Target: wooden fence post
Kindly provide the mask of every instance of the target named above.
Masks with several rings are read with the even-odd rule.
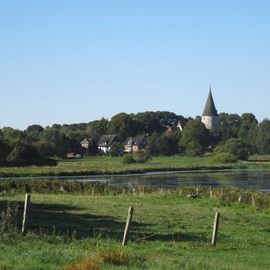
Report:
[[[124,234],[122,245],[123,246],[125,246],[127,244],[128,236],[128,232],[130,224],[131,223],[134,211],[134,208],[133,207],[129,207],[128,214],[127,218],[126,225],[125,229]]]
[[[239,205],[240,204],[242,200],[242,195],[240,193],[238,200]]]
[[[24,212],[23,214],[22,229],[22,233],[25,233],[27,229],[27,224],[29,212],[30,205],[31,195],[29,194],[25,194]]]
[[[252,204],[255,208],[256,207],[255,200],[253,196],[251,198]]]
[[[214,225],[213,232],[212,241],[212,245],[216,245],[218,233],[219,221],[220,217],[220,213],[218,212],[216,212],[215,216]]]
[[[212,200],[213,196],[213,191],[211,186],[210,188],[210,197]]]

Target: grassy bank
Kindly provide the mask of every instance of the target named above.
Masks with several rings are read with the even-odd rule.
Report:
[[[30,215],[30,231],[24,236],[11,232],[2,234],[0,238],[0,269],[28,270],[59,269],[186,269],[270,269],[269,254],[270,241],[269,232],[269,196],[255,192],[230,189],[213,190],[213,199],[209,195],[209,189],[194,189],[190,187],[172,191],[163,191],[146,193],[142,190],[127,192],[123,188],[122,193],[102,195],[62,194],[33,194]],[[127,210],[130,205],[135,207],[134,220],[131,225],[128,245],[125,249],[120,246],[126,219]],[[217,247],[210,245],[214,215],[217,210],[221,213],[220,230]],[[19,220],[21,220],[23,195],[17,194],[2,194],[0,198],[0,208],[5,209],[7,201],[16,201],[20,203]],[[198,195],[194,200],[186,195],[191,193]],[[237,202],[241,193],[241,203]],[[88,264],[89,268],[81,267]],[[252,196],[255,206],[251,200]]]
[[[144,164],[122,164],[123,157],[92,157],[76,160],[64,160],[59,162],[58,166],[52,167],[10,167],[12,168],[4,167],[0,168],[0,177],[11,177],[34,176],[61,176],[84,175],[111,174],[120,174],[139,173],[157,171],[168,171],[187,170],[218,169],[241,168],[270,168],[270,162],[260,162],[233,164],[219,164],[213,163],[209,157],[197,157],[175,156],[170,157],[156,157]]]
[[[84,175],[95,175],[124,174],[139,173],[159,171],[170,171],[193,170],[201,170],[208,169],[206,170],[231,169],[244,169],[248,168],[257,169],[270,169],[270,161],[266,160],[260,160],[258,156],[256,160],[252,160],[248,162],[240,162],[233,164],[224,164],[214,163],[210,157],[198,157],[176,156],[168,157],[165,156],[161,157],[155,157],[147,163],[137,164],[126,164],[122,163],[123,157],[91,157],[83,159],[73,160],[65,160],[59,161],[58,165],[54,167],[45,166],[41,167],[31,166],[33,167],[0,167],[0,177],[48,176],[61,176]]]

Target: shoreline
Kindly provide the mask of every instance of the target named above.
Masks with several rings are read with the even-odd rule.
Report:
[[[8,168],[9,170],[16,169],[12,172],[2,172],[0,167],[0,180],[7,179],[12,179],[35,178],[53,178],[76,177],[109,176],[122,176],[152,174],[171,173],[206,172],[214,172],[237,171],[241,170],[245,171],[250,170],[270,170],[270,166],[253,166],[256,165],[266,165],[262,163],[250,164],[245,163],[244,165],[242,164],[206,166],[183,167],[179,167],[149,168],[133,169],[116,171],[95,171],[91,170],[87,171],[64,171],[54,172],[50,170],[52,168],[46,169],[42,172],[36,172],[34,171],[44,167],[34,167],[36,168],[29,167],[17,168],[19,167],[12,168]],[[23,173],[22,170],[26,170]],[[16,170],[21,170],[17,172]]]
[[[18,167],[0,167],[0,178],[44,177],[52,177],[97,176],[133,175],[151,173],[179,172],[202,171],[213,171],[217,170],[221,171],[228,170],[241,170],[252,169],[263,170],[270,169],[270,162],[264,161],[263,160],[254,162],[255,161],[231,163],[215,163],[211,158],[206,156],[202,157],[193,157],[176,155],[174,156],[163,156],[153,157],[150,161],[145,163],[127,164],[123,163],[123,157],[92,157],[76,160],[60,160],[56,166],[40,166]]]

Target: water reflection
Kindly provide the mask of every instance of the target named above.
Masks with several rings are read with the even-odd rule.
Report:
[[[126,175],[102,176],[83,176],[61,177],[41,177],[38,179],[49,179],[73,181],[92,182],[106,182],[108,185],[134,187],[140,185],[167,188],[173,188],[190,185],[220,187],[230,186],[247,189],[254,189],[264,191],[270,191],[270,170],[228,170],[226,171],[203,171],[181,172],[159,172],[142,174]]]
[[[95,180],[105,181],[112,185],[122,185],[131,187],[139,185],[160,187],[165,188],[174,188],[180,186],[194,185],[198,186],[205,186],[220,187],[231,186],[239,188],[262,190],[266,191],[270,190],[270,171],[209,171],[198,172],[181,172],[159,173],[152,173],[141,175],[133,175],[102,177]],[[93,179],[80,179],[83,181],[90,181]]]

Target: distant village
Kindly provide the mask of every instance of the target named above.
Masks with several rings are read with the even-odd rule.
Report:
[[[135,154],[141,152],[145,150],[147,145],[147,135],[141,135],[134,137],[128,137],[122,142],[116,135],[112,135],[104,134],[100,138],[97,144],[97,147],[102,154],[106,155],[110,155],[111,148],[114,143],[119,142],[123,145],[122,154]],[[211,88],[210,86],[210,90],[202,116],[202,121],[207,129],[211,130],[214,128],[218,127],[218,115],[213,98]],[[81,148],[85,150],[85,154],[81,154],[73,152],[67,153],[66,158],[70,159],[75,158],[80,158],[83,156],[87,156],[88,150],[92,147],[92,142],[91,138],[84,138],[80,143]],[[167,126],[165,133],[169,133],[180,132],[186,127],[180,120],[178,123],[171,126]]]
[[[127,137],[125,141],[123,143],[123,153],[135,154],[145,150],[147,144],[146,139],[147,135],[138,135],[140,136],[132,137]],[[115,135],[102,135],[97,145],[98,149],[105,155],[107,155],[110,153],[111,147],[115,142],[119,142],[121,143],[120,139]],[[87,153],[88,148],[89,150],[91,146],[91,139],[87,138],[86,138],[80,142],[81,147],[84,148],[86,153]],[[180,120],[176,126],[168,127],[167,131],[165,132],[169,132],[182,131],[183,129]],[[81,156],[83,155],[72,152],[71,152],[67,154],[67,158],[78,158],[83,157]]]

